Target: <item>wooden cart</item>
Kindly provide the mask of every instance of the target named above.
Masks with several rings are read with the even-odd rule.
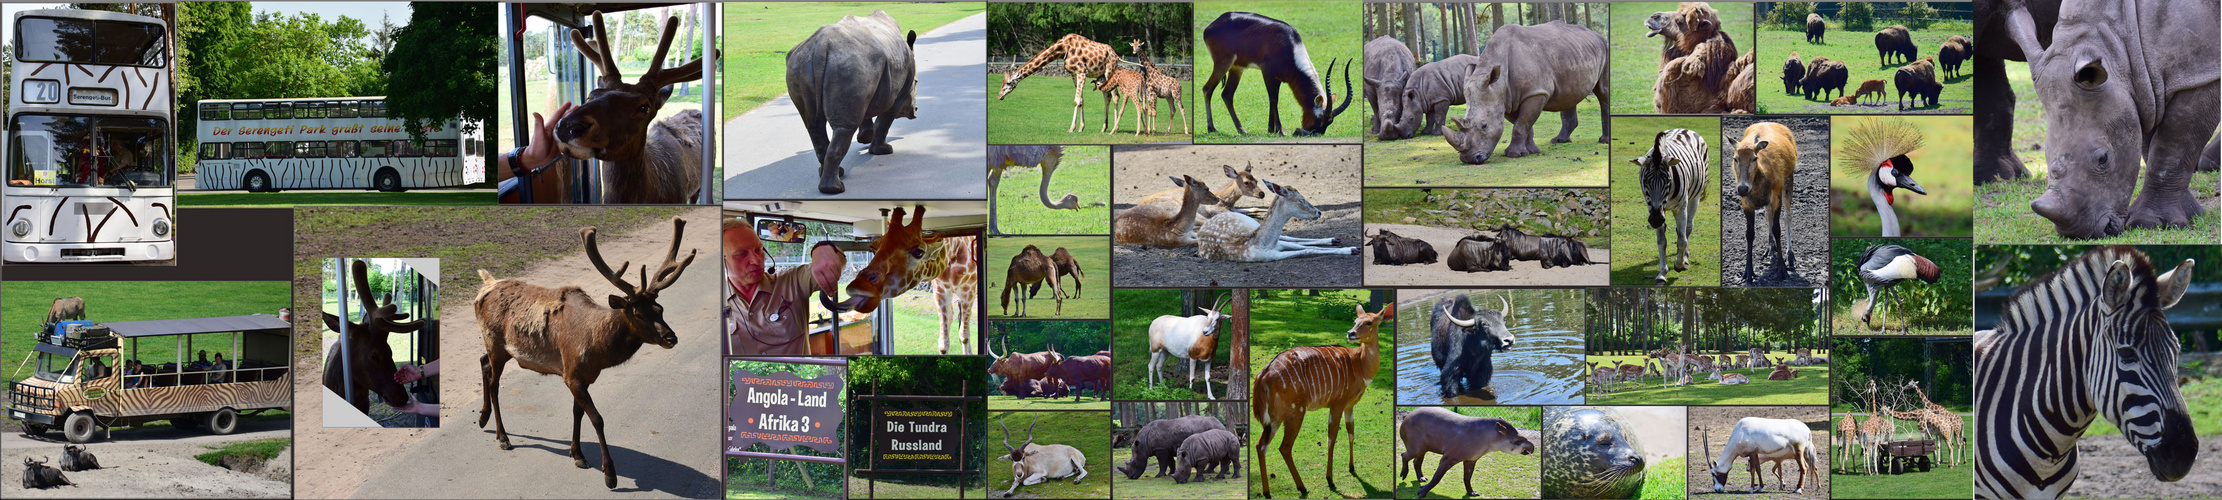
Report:
[[[1886,442],[1884,452],[1878,459],[1878,469],[1887,470],[1892,474],[1901,474],[1908,469],[1916,469],[1922,472],[1930,471],[1932,464],[1931,455],[1935,453],[1937,446],[1934,440],[1923,439]]]

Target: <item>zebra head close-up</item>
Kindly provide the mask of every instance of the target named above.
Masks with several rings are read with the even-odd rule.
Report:
[[[1667,129],[1655,135],[1653,146],[1643,156],[1630,160],[1640,167],[1640,184],[1649,209],[1648,225],[1657,233],[1658,262],[1659,270],[1654,282],[1662,285],[1666,283],[1669,264],[1666,256],[1667,232],[1663,212],[1675,212],[1677,224],[1675,228],[1678,258],[1672,265],[1673,270],[1682,271],[1689,267],[1688,240],[1699,205],[1703,200],[1707,184],[1708,149],[1702,135],[1688,129]]]
[[[2176,356],[2180,346],[2164,311],[2177,303],[2189,287],[2195,262],[2187,258],[2172,270],[2157,275],[2153,263],[2136,248],[2120,246],[2092,250],[2014,292],[2007,300],[1995,329],[1976,332],[1977,490],[1978,498],[2055,498],[2063,495],[2077,478],[2077,442],[2095,418],[2104,417],[2147,459],[2151,474],[2161,481],[2175,481],[2188,474],[2199,448],[2185,402],[2179,394]]]

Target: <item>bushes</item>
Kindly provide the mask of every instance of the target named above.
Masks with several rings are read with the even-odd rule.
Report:
[[[1861,2],[1848,2],[1842,4],[1838,14],[1838,21],[1843,24],[1844,29],[1856,31],[1874,31],[1873,12],[1872,4]]]
[[[1938,12],[1935,8],[1929,6],[1924,2],[1912,2],[1904,5],[1898,13],[1904,25],[1911,29],[1918,30],[1928,29],[1931,25]]]
[[[1781,2],[1775,4],[1762,21],[1772,28],[1799,31],[1804,29],[1807,15],[1812,12],[1813,2]]]

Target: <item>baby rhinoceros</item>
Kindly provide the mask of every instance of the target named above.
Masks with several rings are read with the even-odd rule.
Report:
[[[1241,469],[1237,461],[1241,451],[1239,439],[1230,432],[1220,428],[1191,435],[1183,441],[1178,451],[1174,477],[1176,484],[1184,484],[1192,480],[1202,481],[1202,475],[1216,468],[1219,473],[1213,479],[1226,479],[1231,469],[1235,478],[1240,478]]]
[[[1410,470],[1416,480],[1425,454],[1431,452],[1443,455],[1432,479],[1418,491],[1416,497],[1423,498],[1442,480],[1451,466],[1460,463],[1464,464],[1467,496],[1474,496],[1471,481],[1475,464],[1479,457],[1493,451],[1531,455],[1535,453],[1535,444],[1520,435],[1514,427],[1503,419],[1464,416],[1439,407],[1422,407],[1404,415],[1398,427],[1398,434],[1405,450],[1400,458],[1399,465],[1411,464],[1404,470]],[[1398,479],[1404,475],[1399,470]]]

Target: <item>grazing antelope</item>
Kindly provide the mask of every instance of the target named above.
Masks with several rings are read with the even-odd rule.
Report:
[[[511,279],[496,279],[486,270],[478,270],[483,282],[472,304],[483,330],[487,353],[480,358],[484,371],[481,414],[478,424],[482,429],[490,416],[494,420],[498,445],[504,451],[512,448],[500,415],[500,376],[511,358],[525,370],[561,376],[573,399],[574,426],[569,454],[578,468],[589,467],[578,446],[580,416],[590,418],[601,446],[602,467],[607,488],[617,488],[614,462],[604,432],[604,420],[588,390],[606,369],[628,362],[645,343],[671,350],[679,340],[664,316],[664,307],[657,302],[659,293],[673,285],[698,253],[691,249],[684,260],[678,259],[685,221],[675,217],[673,243],[652,276],[645,264],[641,269],[641,284],[637,287],[623,278],[631,263],[625,261],[614,273],[599,254],[593,226],[581,230],[586,257],[599,273],[623,294],[606,296],[606,308],[578,286],[550,288]]]
[[[1203,223],[1197,234],[1198,255],[1202,258],[1243,262],[1270,262],[1289,258],[1320,255],[1360,255],[1361,247],[1332,247],[1340,242],[1334,238],[1299,238],[1282,235],[1283,229],[1290,217],[1311,220],[1321,216],[1321,211],[1304,198],[1296,189],[1267,181],[1260,181],[1276,197],[1263,223],[1244,214],[1232,212],[1223,213]]]
[[[837,312],[873,313],[882,302],[896,298],[923,283],[930,283],[940,317],[939,345],[941,354],[947,354],[952,335],[962,344],[960,352],[970,352],[971,324],[977,300],[978,273],[977,236],[924,236],[924,205],[916,205],[909,224],[900,224],[906,212],[898,206],[886,221],[886,233],[873,243],[873,258],[845,288],[849,297],[841,304],[827,304],[828,308]]]
[[[1203,41],[1210,51],[1214,63],[1212,74],[1203,88],[1208,132],[1217,132],[1209,98],[1223,81],[1227,88],[1220,94],[1237,134],[1246,134],[1234,109],[1235,92],[1244,69],[1257,69],[1265,81],[1268,104],[1268,133],[1278,135],[1284,132],[1278,112],[1279,88],[1285,84],[1291,86],[1293,96],[1302,113],[1300,127],[1292,132],[1297,136],[1315,136],[1324,134],[1335,119],[1347,109],[1353,100],[1348,68],[1344,69],[1345,91],[1342,105],[1335,106],[1330,84],[1337,64],[1334,60],[1324,75],[1319,74],[1312,62],[1297,30],[1288,23],[1262,15],[1244,12],[1227,12],[1208,24],[1202,31]]]
[[[1038,413],[1028,428],[1026,441],[1015,447],[1008,442],[1008,428],[1003,419],[997,419],[1003,431],[1003,443],[1009,452],[1000,458],[1012,461],[1013,480],[1010,486],[1003,494],[1005,498],[1012,496],[1018,486],[1039,484],[1049,479],[1072,478],[1073,484],[1080,484],[1088,474],[1085,468],[1086,458],[1084,454],[1072,446],[1059,444],[1034,445],[1033,425],[1038,423]]]
[[[1332,450],[1338,440],[1338,432],[1346,430],[1352,434],[1347,465],[1355,477],[1355,420],[1353,409],[1381,367],[1378,330],[1382,324],[1394,320],[1393,305],[1385,304],[1378,313],[1367,313],[1358,305],[1352,329],[1347,332],[1346,340],[1359,344],[1354,347],[1332,346],[1294,347],[1277,355],[1256,375],[1251,396],[1253,418],[1265,427],[1255,447],[1255,461],[1260,467],[1258,478],[1270,477],[1262,455],[1278,429],[1286,427],[1279,449],[1300,496],[1309,493],[1294,463],[1293,449],[1306,413],[1312,410],[1327,409],[1329,418],[1326,473],[1328,488],[1334,489]],[[1265,497],[1271,498],[1270,481],[1262,481]]]
[[[1229,297],[1224,297],[1211,308],[1201,309],[1205,314],[1194,316],[1162,315],[1153,320],[1149,331],[1150,339],[1149,384],[1153,389],[1162,377],[1161,371],[1165,357],[1169,352],[1189,361],[1188,386],[1192,390],[1195,384],[1195,365],[1197,361],[1202,361],[1205,375],[1204,385],[1208,399],[1217,399],[1210,382],[1210,363],[1216,343],[1216,328],[1220,320],[1230,316],[1222,312]]]
[[[1199,206],[1206,200],[1218,199],[1202,182],[1188,176],[1172,178],[1175,185],[1185,189],[1180,202],[1177,206],[1153,203],[1144,203],[1118,212],[1114,219],[1114,244],[1153,246],[1172,248],[1196,244],[1196,222]]]
[[[699,58],[666,69],[664,62],[680,23],[677,17],[668,18],[649,66],[636,83],[624,83],[600,11],[592,13],[594,40],[590,43],[581,29],[570,30],[571,43],[599,72],[598,87],[588,100],[554,124],[554,137],[564,152],[575,159],[601,159],[604,203],[688,203],[701,185],[701,111],[690,109],[660,121],[654,119],[670,95],[670,85],[701,79],[703,61]]]
[[[54,324],[62,321],[77,320],[82,320],[86,318],[84,298],[79,297],[67,297],[54,299],[50,307],[50,311],[46,319],[46,324]]]

